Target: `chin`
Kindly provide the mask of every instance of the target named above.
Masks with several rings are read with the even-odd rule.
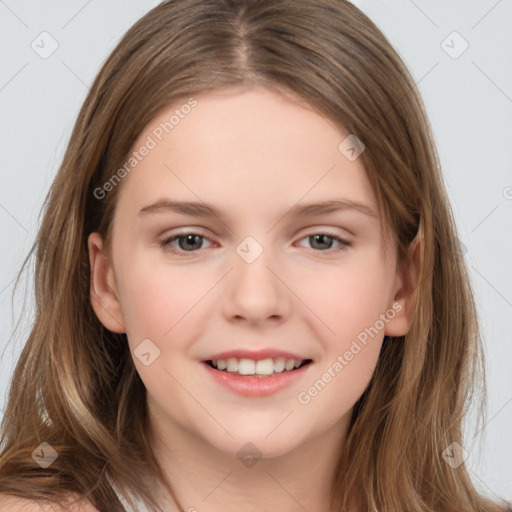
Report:
[[[301,440],[297,432],[293,432],[281,426],[275,428],[280,422],[276,422],[271,428],[246,428],[239,431],[232,429],[229,430],[234,437],[224,436],[224,443],[219,443],[218,439],[213,444],[218,449],[230,456],[238,458],[242,460],[245,457],[253,457],[256,459],[269,459],[279,457],[300,448]],[[280,432],[277,431],[282,428]]]

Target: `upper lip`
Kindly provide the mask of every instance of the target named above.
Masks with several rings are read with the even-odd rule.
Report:
[[[269,348],[270,349],[256,350],[258,351],[247,349],[235,349],[214,354],[205,360],[207,361],[232,358],[243,359],[262,360],[271,358],[274,359],[281,357],[285,359],[293,359],[297,361],[303,361],[309,359],[311,359],[294,353],[282,350]]]

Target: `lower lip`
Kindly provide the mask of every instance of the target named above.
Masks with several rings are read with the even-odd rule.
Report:
[[[235,375],[227,372],[214,369],[205,362],[201,363],[213,378],[219,383],[234,392],[247,397],[263,397],[272,395],[298,381],[308,370],[312,363],[309,363],[299,368],[292,371],[287,371],[267,377],[256,377]]]

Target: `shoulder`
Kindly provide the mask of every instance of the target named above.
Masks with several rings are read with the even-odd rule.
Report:
[[[42,504],[33,500],[11,495],[0,494],[0,510],[3,512],[99,512],[88,500],[84,499],[77,501],[76,496],[73,501],[71,496],[70,499],[71,503],[63,508],[51,503]]]

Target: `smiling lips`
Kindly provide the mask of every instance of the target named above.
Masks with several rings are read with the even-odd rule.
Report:
[[[313,363],[312,359],[303,357],[294,353],[271,349],[259,351],[240,350],[224,352],[213,355],[208,359],[202,362],[208,373],[216,382],[233,392],[246,397],[262,397],[271,395],[289,386],[303,375]]]
[[[273,375],[292,371],[312,361],[293,353],[270,349],[256,352],[255,351],[241,350],[225,352],[214,355],[205,362],[211,367],[218,370],[235,375],[241,375],[267,377]]]
[[[302,364],[298,360],[290,359],[294,364],[294,368],[290,370],[283,369],[280,373],[274,371],[274,363],[280,368],[283,364],[282,360],[270,358],[262,360],[253,360],[245,358],[227,358],[226,365],[230,362],[232,365],[236,364],[238,369],[235,374],[225,370],[220,370],[214,367],[213,361],[204,361],[202,365],[213,380],[215,382],[232,392],[242,396],[252,398],[265,397],[276,393],[290,386],[301,378],[313,366],[311,359],[303,360]],[[270,365],[269,360],[272,364],[272,374],[263,374],[251,373],[241,374],[239,370],[246,371],[255,371],[258,364],[263,365],[263,370],[270,371]],[[295,369],[295,362],[298,362],[300,366]]]

